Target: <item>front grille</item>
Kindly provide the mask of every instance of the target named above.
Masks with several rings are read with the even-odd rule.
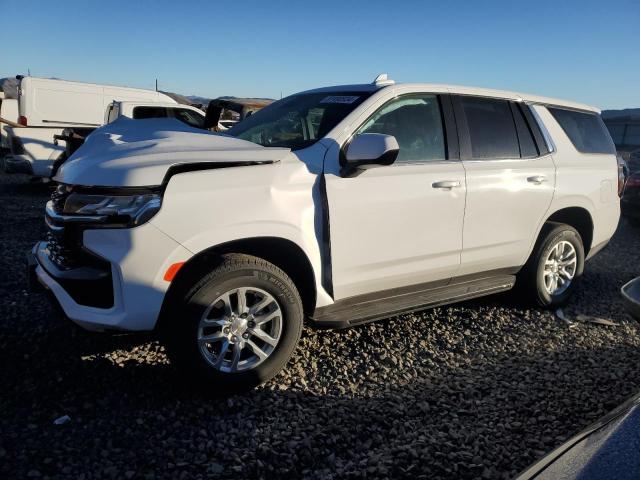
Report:
[[[51,232],[47,232],[46,239],[49,256],[52,262],[62,270],[67,270],[75,268],[81,264],[80,258],[81,254],[81,247],[68,240],[65,240],[64,237],[60,238]]]
[[[70,226],[65,226],[61,229],[59,228],[51,229],[47,232],[46,239],[48,246],[49,257],[60,269],[67,270],[77,267],[80,263],[80,258],[82,254],[78,232]],[[51,202],[54,211],[59,214],[63,213],[64,205],[68,196],[70,195],[70,189],[63,185],[59,185],[53,192],[51,196]]]
[[[44,262],[49,264],[48,271],[54,278],[78,304],[100,308],[110,308],[114,303],[113,287],[110,263],[86,250],[82,247],[82,232],[87,225],[52,218],[47,215],[49,229],[46,236],[46,244],[42,251]],[[63,214],[65,203],[71,192],[71,188],[61,184],[52,194],[50,207],[57,214]]]

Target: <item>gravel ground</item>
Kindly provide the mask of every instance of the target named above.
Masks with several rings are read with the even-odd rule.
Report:
[[[307,332],[287,369],[267,385],[248,394],[226,398],[208,398],[181,386],[158,344],[148,335],[111,335],[86,333],[58,316],[43,294],[29,294],[25,289],[23,255],[43,234],[43,205],[49,194],[48,187],[28,184],[23,177],[0,177],[0,240],[5,247],[0,265],[0,478],[292,478],[509,478],[640,389],[640,328],[624,313],[618,294],[621,284],[639,274],[640,232],[622,223],[611,245],[588,264],[580,291],[564,311],[573,318],[580,313],[614,320],[618,327],[579,322],[571,327],[543,310],[518,306],[508,294],[395,318],[348,330]],[[66,414],[71,418],[67,424],[55,425],[53,420]]]

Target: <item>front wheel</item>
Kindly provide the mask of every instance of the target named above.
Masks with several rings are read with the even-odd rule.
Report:
[[[201,386],[229,393],[250,389],[272,378],[283,368],[292,354],[300,338],[303,322],[303,311],[301,299],[293,282],[281,269],[262,259],[246,255],[229,254],[222,256],[218,265],[195,285],[182,301],[174,305],[164,323],[162,334],[169,359],[191,380]]]
[[[550,307],[561,305],[570,297],[576,287],[578,281],[583,272],[585,255],[581,236],[573,227],[563,224],[547,224],[544,228],[529,260],[518,276],[518,281],[522,285],[521,289],[531,298],[541,306]]]

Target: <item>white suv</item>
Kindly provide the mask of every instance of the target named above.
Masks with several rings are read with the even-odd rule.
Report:
[[[371,84],[330,87],[300,93],[275,102],[223,134],[213,134],[162,120],[148,120],[135,130],[121,130],[117,122],[97,130],[56,175],[60,185],[46,209],[49,237],[34,247],[30,261],[32,277],[51,290],[70,319],[90,329],[159,330],[170,358],[190,376],[227,389],[251,387],[275,375],[287,362],[299,339],[305,318],[312,327],[342,327],[511,289],[516,283],[543,307],[562,303],[574,291],[586,261],[610,241],[619,220],[618,171],[614,146],[595,107],[510,92],[430,84],[395,84],[383,76]]]

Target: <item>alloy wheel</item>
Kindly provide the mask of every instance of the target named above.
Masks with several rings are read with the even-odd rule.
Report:
[[[252,369],[266,360],[276,349],[282,333],[282,311],[278,301],[269,293],[256,287],[241,287],[227,291],[211,303],[202,316],[198,326],[197,339],[200,352],[206,361],[217,370],[227,373],[235,373]]]
[[[551,295],[558,295],[564,292],[569,287],[575,276],[577,268],[577,254],[573,245],[566,240],[562,240],[555,245],[551,250],[548,255],[544,265],[544,286],[547,292]]]

